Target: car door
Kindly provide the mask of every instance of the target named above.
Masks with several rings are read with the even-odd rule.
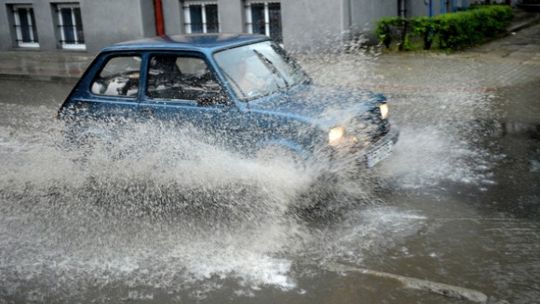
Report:
[[[172,122],[174,127],[192,129],[202,136],[204,141],[214,144],[230,146],[240,146],[243,130],[247,129],[247,124],[242,114],[226,96],[213,70],[202,53],[194,52],[153,52],[146,55],[144,94],[141,99],[138,110],[141,115],[153,119]]]
[[[139,91],[139,82],[142,58],[141,54],[132,52],[126,53],[115,52],[103,54],[96,60],[83,79],[78,85],[69,102],[69,106],[87,110],[88,114],[98,119],[104,119],[115,116],[126,117],[134,113],[138,103]]]
[[[102,137],[114,136],[122,126],[133,117],[136,112],[141,91],[139,87],[142,63],[142,55],[137,52],[112,52],[101,54],[94,62],[65,104],[67,115],[73,115],[81,133],[98,135]]]

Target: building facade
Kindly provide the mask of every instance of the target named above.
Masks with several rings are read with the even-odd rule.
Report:
[[[186,33],[241,32],[264,34],[283,44],[289,49],[308,50],[335,47],[345,40],[360,33],[369,33],[373,28],[375,21],[384,16],[408,16],[431,15],[453,11],[468,5],[468,0],[0,0],[0,50],[81,51],[93,53],[106,46],[117,42],[153,36],[161,33],[170,35]]]

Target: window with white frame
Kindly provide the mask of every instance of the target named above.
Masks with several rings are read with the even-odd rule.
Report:
[[[86,49],[80,8],[79,4],[56,4],[57,24],[61,47],[65,49]]]
[[[267,35],[277,42],[282,42],[281,10],[280,2],[270,1],[256,1],[246,0],[245,4],[246,26],[248,33],[255,33]]]
[[[39,47],[39,42],[35,22],[35,18],[32,6],[28,5],[12,5],[13,23],[15,31],[16,42],[19,47]]]
[[[192,1],[185,1],[183,4],[185,33],[215,33],[219,32],[218,6],[216,2]]]

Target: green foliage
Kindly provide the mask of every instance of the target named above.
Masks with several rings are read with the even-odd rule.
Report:
[[[383,45],[389,48],[393,40],[394,33],[393,29],[403,27],[403,23],[404,19],[397,17],[382,17],[378,22],[376,28],[375,33]]]
[[[484,5],[482,6],[476,6],[468,10],[454,13],[441,14],[435,17],[421,17],[406,19],[395,17],[389,17],[383,18],[377,23],[376,34],[380,41],[388,48],[392,48],[393,45],[398,45],[400,50],[405,50],[416,49],[419,41],[425,49],[437,48],[444,50],[456,50],[475,45],[491,38],[495,37],[504,31],[512,19],[512,11],[509,6],[501,5]]]

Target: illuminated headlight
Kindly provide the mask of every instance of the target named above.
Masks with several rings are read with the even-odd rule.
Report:
[[[379,107],[381,114],[382,119],[386,119],[388,118],[389,110],[388,104],[384,103],[386,104],[381,104]]]
[[[331,129],[330,129],[328,137],[329,143],[331,146],[335,146],[339,145],[342,141],[345,135],[345,129],[342,127],[335,127]]]

